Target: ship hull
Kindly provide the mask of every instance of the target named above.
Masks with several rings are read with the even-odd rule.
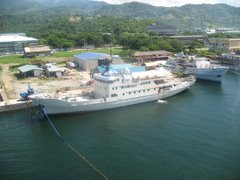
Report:
[[[214,81],[219,82],[223,81],[222,80],[222,78],[226,73],[229,69],[228,67],[220,67],[216,68],[198,68],[196,73],[195,75],[197,79],[206,80]]]
[[[77,113],[84,112],[97,111],[110,109],[128,106],[132,105],[137,104],[153,101],[160,99],[164,99],[175,95],[185,90],[195,83],[195,81],[191,81],[193,82],[188,82],[178,88],[175,88],[169,91],[139,97],[124,99],[113,98],[107,99],[96,99],[90,100],[86,102],[68,102],[63,100],[53,99],[49,99],[43,98],[45,99],[37,98],[31,98],[33,104],[36,105],[42,105],[44,108],[46,113],[50,115],[57,114],[62,114]]]
[[[203,63],[203,64],[195,65],[197,64],[190,63],[178,64],[178,62],[174,60],[172,60],[166,63],[168,64],[163,66],[172,72],[176,73],[180,72],[186,74],[195,76],[198,79],[202,80],[206,80],[220,82],[222,81],[222,78],[226,73],[229,69],[229,67],[218,65],[208,64],[208,62],[203,61],[199,61]],[[204,64],[205,62],[207,64]]]

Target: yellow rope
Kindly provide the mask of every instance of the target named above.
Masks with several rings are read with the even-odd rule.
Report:
[[[90,166],[99,174],[105,179],[108,180],[109,178],[105,175],[97,168],[89,161],[78,151],[71,145],[68,143],[65,144],[74,151],[77,155],[81,157],[83,161],[84,161]]]
[[[106,180],[110,179],[105,175],[97,168],[88,160],[78,151],[70,144],[67,142],[65,140],[55,127],[54,124],[53,124],[45,111],[44,107],[41,104],[40,106],[45,116],[48,120],[49,123],[54,131],[57,135],[65,144],[66,145],[74,152],[85,162],[91,167]]]

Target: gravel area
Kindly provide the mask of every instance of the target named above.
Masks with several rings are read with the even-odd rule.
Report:
[[[77,90],[82,91],[80,90],[87,88],[85,87],[91,88],[91,85],[85,86],[81,86],[81,85],[86,83],[91,84],[92,80],[90,76],[89,72],[81,71],[79,71],[75,69],[67,69],[67,74],[59,78],[45,78],[41,79],[37,77],[33,77],[26,79],[22,79],[18,80],[14,74],[14,73],[9,70],[9,65],[5,65],[3,71],[0,76],[5,88],[5,92],[9,100],[10,99],[18,99],[20,98],[19,93],[22,92],[26,92],[29,84],[33,89],[34,89],[36,93],[53,93],[66,91],[73,90]]]

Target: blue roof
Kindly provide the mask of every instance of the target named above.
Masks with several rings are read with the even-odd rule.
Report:
[[[136,66],[129,64],[118,64],[114,65],[110,65],[109,67],[109,71],[110,70],[118,71],[118,72],[126,68],[127,68],[132,72],[140,72],[145,71],[145,67],[143,66]],[[106,70],[106,66],[99,66],[97,67],[100,73],[104,72]]]
[[[75,55],[73,56],[79,59],[86,60],[98,59],[105,58],[110,58],[110,55],[109,54],[101,53],[90,52],[87,52],[83,53]]]

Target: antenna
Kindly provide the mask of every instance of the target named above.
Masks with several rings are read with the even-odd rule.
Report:
[[[110,41],[110,59],[112,63],[112,46]]]

